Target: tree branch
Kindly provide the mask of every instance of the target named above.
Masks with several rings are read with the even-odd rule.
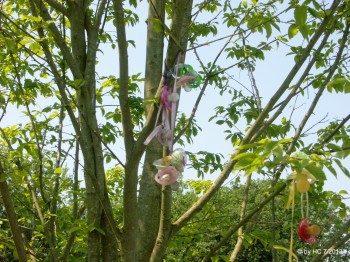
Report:
[[[242,38],[242,39],[244,55],[246,61],[246,65],[248,70],[248,74],[251,84],[252,88],[252,92],[255,98],[257,106],[257,109],[259,113],[261,112],[262,108],[261,100],[258,87],[257,86],[253,73],[252,66],[249,60],[249,58],[246,51],[246,44],[245,37],[242,32],[241,36]]]
[[[120,85],[119,98],[120,108],[122,116],[122,121],[124,137],[124,140],[127,158],[131,156],[132,150],[134,143],[134,134],[132,120],[129,103],[129,97],[128,90],[129,92],[128,83],[129,76],[128,69],[128,59],[127,44],[125,28],[124,15],[125,17],[124,11],[121,0],[113,0],[113,6],[115,14],[118,43],[119,55],[119,87]]]
[[[243,196],[244,198],[241,206],[240,219],[241,220],[243,220],[246,213],[249,197],[249,191],[251,179],[252,175],[249,175],[247,178],[245,185]],[[233,251],[232,252],[230,257],[230,261],[235,261],[236,257],[237,258],[240,251],[242,247],[243,241],[243,236],[244,232],[243,230],[243,226],[242,226],[238,228],[238,232],[237,241]]]
[[[124,215],[124,230],[126,233],[123,239],[123,259],[126,261],[137,261],[138,249],[138,217],[137,202],[138,166],[139,160],[138,156],[133,156],[134,148],[134,135],[133,126],[129,102],[129,91],[128,82],[129,78],[128,65],[128,56],[126,35],[125,28],[123,4],[121,0],[113,0],[113,5],[116,24],[117,36],[118,40],[119,60],[119,99],[124,137],[124,144],[126,152],[125,174],[124,183],[124,189],[123,193],[124,197],[123,201]]]
[[[166,186],[162,188],[161,216],[160,218],[159,229],[157,239],[151,255],[150,262],[154,262],[161,261],[166,248],[169,241],[169,236],[171,229],[171,214],[172,194],[172,190],[170,186]]]
[[[43,178],[43,159],[42,150],[39,139],[39,135],[37,131],[35,120],[30,110],[29,105],[27,100],[24,100],[23,102],[30,120],[31,125],[34,136],[37,149],[39,164],[39,172],[38,174],[40,186],[40,191],[42,198],[46,205],[48,202],[44,189]],[[17,86],[21,92],[22,96],[25,96],[24,91],[24,89],[21,81],[21,77],[19,71],[19,67],[16,62],[12,53],[10,55],[14,68],[15,77],[17,82]]]
[[[50,213],[53,214],[49,219],[49,229],[51,233],[52,239],[55,240],[56,238],[56,218],[55,214],[57,213],[57,205],[59,194],[60,180],[60,176],[63,174],[54,172],[54,176],[57,176],[55,177],[54,186],[52,192],[53,192],[50,203]],[[64,109],[63,105],[61,105],[60,113],[59,118],[59,125],[57,146],[56,157],[55,170],[61,167],[61,156],[63,133],[64,110]]]
[[[20,228],[18,224],[14,207],[8,187],[3,168],[1,161],[0,162],[0,191],[4,206],[6,211],[14,241],[19,261],[22,262],[27,262],[27,258],[26,253],[24,246],[24,242],[22,237]]]
[[[328,134],[327,137],[319,144],[323,145],[330,141],[335,134],[336,136],[336,134],[341,128],[342,127],[344,126],[346,122],[350,120],[350,114],[344,118],[331,133]]]
[[[61,13],[65,16],[67,16],[68,13],[67,10],[62,4],[55,0],[44,0],[48,5],[52,7],[57,11]]]
[[[53,20],[48,11],[45,5],[42,1],[43,0],[30,0],[30,2],[34,2],[36,6],[39,10],[41,16],[45,22],[48,22],[47,26],[60,49],[64,58],[72,72],[73,75],[75,79],[83,79],[83,77],[82,73],[79,68],[78,64],[75,60],[72,54],[70,49],[67,45],[65,41],[62,37],[58,29],[55,24],[51,22]],[[37,15],[33,13],[33,9],[32,11],[33,15]]]
[[[310,39],[309,45],[306,47],[305,52],[300,58],[299,62],[295,65],[286,79],[282,84],[275,94],[270,100],[264,109],[260,114],[258,118],[250,128],[247,132],[241,143],[241,145],[247,144],[253,141],[252,138],[255,133],[259,130],[262,123],[267,116],[273,106],[289,87],[289,84],[294,77],[302,66],[305,61],[309,56],[309,54],[321,35],[322,35],[324,29],[327,25],[334,13],[336,9],[340,2],[339,0],[335,0],[332,5],[330,9],[330,15],[326,17],[323,21],[312,39]],[[186,225],[189,220],[203,208],[203,207],[219,189],[231,172],[236,162],[234,159],[241,151],[237,151],[233,153],[232,158],[225,167],[222,172],[214,182],[212,186],[205,192],[201,198],[173,224],[173,229],[171,233],[173,235],[178,231],[184,226]],[[236,230],[243,224],[239,223],[235,230]],[[267,198],[268,202],[273,198]],[[250,218],[248,214],[248,216],[247,222]],[[285,185],[280,190],[282,191]],[[259,207],[262,208],[263,206]],[[253,214],[249,215],[252,216]]]
[[[51,69],[54,78],[60,93],[62,101],[63,101],[63,105],[67,111],[75,131],[76,135],[79,137],[81,136],[80,132],[80,128],[73,110],[71,106],[70,105],[70,101],[66,93],[66,89],[65,80],[61,77],[57,68],[57,66],[54,60],[46,39],[45,38],[44,40],[45,35],[43,30],[40,26],[37,30],[40,38],[44,39],[43,41],[40,42],[47,60],[48,65]],[[30,0],[30,3],[31,11],[35,17],[37,14],[34,4],[34,0]]]
[[[348,22],[344,31],[341,43],[335,60],[326,78],[323,83],[323,86],[319,88],[319,89],[313,101],[301,122],[299,126],[293,139],[293,142],[289,145],[289,149],[293,147],[296,142],[296,140],[300,135],[308,120],[311,116],[321,96],[327,85],[327,84],[331,79],[335,71],[338,67],[340,60],[341,62],[341,57],[343,53],[343,51],[347,43],[347,38],[348,38],[350,26]]]
[[[245,136],[242,140],[243,145],[252,138],[255,134],[256,129],[261,126],[271,110],[276,103],[289,87],[290,83],[299,71],[306,60],[309,56],[314,46],[318,41],[332,17],[341,1],[339,0],[335,0],[332,4],[329,11],[330,11],[328,16],[326,16],[322,22],[304,50],[304,53],[300,57],[298,61],[294,66],[280,87],[271,98],[259,116],[247,132]]]
[[[188,221],[192,218],[199,212],[200,212],[205,205],[219,189],[230,174],[231,173],[236,162],[237,161],[232,159],[236,156],[241,152],[237,151],[235,152],[234,152],[231,159],[224,168],[220,175],[218,177],[213,183],[211,187],[199,198],[197,202],[192,205],[188,210],[173,223],[173,227],[172,230],[171,235],[173,235],[186,225]]]
[[[139,251],[139,261],[145,260],[149,260],[157,238],[158,233],[160,229],[159,225],[161,213],[161,188],[154,182],[154,175],[157,171],[153,165],[154,161],[162,157],[162,153],[163,149],[156,139],[147,145],[144,160],[141,177],[139,184],[138,203],[138,211],[139,215],[138,220],[140,235],[138,241],[143,244]],[[146,53],[144,92],[144,101],[149,101],[155,97],[158,90],[161,90],[163,82],[162,75],[163,67],[164,45],[164,30],[158,32],[153,28],[157,23],[156,19],[164,21],[165,11],[165,1],[161,0],[150,0],[148,6]],[[137,155],[141,155],[145,148],[144,142],[146,138],[144,134],[149,134],[154,127],[156,119],[156,110],[155,104],[147,104],[145,110],[147,119],[137,140],[134,149],[138,152]],[[153,198],[153,201],[148,201]]]
[[[297,94],[300,87],[311,70],[317,60],[318,54],[322,53],[324,47],[327,43],[329,37],[331,33],[331,30],[326,30],[326,33],[317,49],[314,53],[311,60],[309,62],[299,79],[285,100],[279,104],[279,107],[277,111],[262,125],[261,130],[255,133],[252,139],[254,140],[262,134],[262,129],[264,129],[272,124],[276,119],[283,111],[293,97]],[[335,20],[330,27],[332,28],[335,26],[336,22]]]

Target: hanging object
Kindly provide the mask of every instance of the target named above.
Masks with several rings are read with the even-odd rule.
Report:
[[[294,198],[294,193],[295,189],[301,194],[300,197],[301,216],[302,218],[299,224],[298,229],[298,234],[301,240],[307,243],[312,245],[317,243],[317,238],[319,235],[321,230],[318,225],[311,225],[309,219],[309,201],[308,192],[312,183],[316,182],[316,178],[305,168],[300,171],[295,171],[287,178],[292,179],[290,190],[290,194],[287,206],[289,207],[290,204]],[[306,217],[304,217],[304,196],[306,196]]]
[[[192,90],[193,88],[197,88],[200,84],[202,79],[200,75],[195,71],[191,65],[185,64],[180,64],[176,66],[179,71],[178,77],[177,86],[184,88],[184,90],[188,92]],[[174,77],[175,79],[175,75],[173,75]]]
[[[201,82],[201,76],[189,65],[179,63],[180,55],[177,56],[177,64],[163,75],[163,85],[160,98],[160,104],[156,119],[156,125],[154,129],[146,139],[144,143],[147,146],[153,138],[156,137],[160,144],[168,148],[170,155],[156,161],[152,164],[158,169],[158,173],[155,176],[155,181],[161,185],[166,186],[171,185],[174,190],[179,187],[177,180],[183,171],[186,165],[187,159],[184,149],[177,149],[173,151],[173,146],[176,112],[176,106],[180,97],[177,88],[182,87],[187,91],[189,91],[193,88],[197,88]],[[171,77],[174,77],[174,82],[173,89],[170,90],[169,85],[171,81]],[[161,124],[157,125],[160,118],[161,118]]]
[[[288,178],[288,179],[292,179],[295,183],[297,191],[301,193],[304,193],[309,191],[311,184],[315,182],[316,180],[316,179],[310,172],[305,169],[304,169],[300,172],[298,172],[294,171]]]
[[[155,178],[156,182],[160,184],[165,186],[173,184],[177,179],[179,175],[179,173],[176,169],[175,167],[171,166],[167,167],[166,167],[156,174]]]
[[[302,241],[312,245],[317,243],[317,236],[319,236],[321,230],[319,226],[317,225],[310,225],[310,222],[308,218],[304,218],[300,221],[298,229],[298,234]]]
[[[172,154],[161,159],[159,159],[153,162],[153,165],[158,169],[158,173],[155,176],[155,181],[160,184],[163,185],[174,185],[174,188],[178,187],[177,180],[178,178],[184,170],[184,169],[186,165],[187,159],[185,151],[182,149],[175,149]]]
[[[159,109],[157,114],[156,125],[161,117],[162,121],[161,124],[155,127],[154,129],[147,138],[143,144],[148,145],[155,136],[163,146],[169,147],[170,152],[172,152],[173,141],[173,137],[175,125],[176,109],[176,105],[180,97],[177,91],[177,87],[183,87],[186,91],[190,91],[190,90],[199,86],[201,82],[201,78],[199,74],[195,71],[191,65],[185,64],[177,64],[163,75],[163,85],[160,100],[160,104]],[[173,90],[170,90],[169,85],[172,76],[175,80],[174,83]]]
[[[185,151],[182,149],[175,149],[172,154],[171,157],[171,165],[174,166],[181,174],[184,170],[185,165],[186,167],[187,157]]]

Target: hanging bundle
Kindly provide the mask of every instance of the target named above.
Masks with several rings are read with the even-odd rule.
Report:
[[[316,179],[310,172],[303,168],[302,170],[298,172],[294,171],[289,177],[289,179],[292,179],[292,187],[296,187],[297,191],[301,194],[301,214],[302,218],[299,224],[298,229],[298,234],[301,240],[307,243],[312,245],[317,243],[317,236],[319,236],[321,230],[319,226],[310,224],[309,215],[309,201],[308,192],[312,183],[314,183]],[[306,216],[304,216],[304,194],[306,197]]]
[[[173,151],[173,142],[175,125],[176,111],[176,106],[179,99],[179,94],[177,90],[178,87],[183,87],[186,91],[190,91],[191,88],[195,88],[199,86],[201,79],[197,72],[193,70],[192,66],[177,63],[174,67],[164,74],[163,79],[163,85],[161,93],[159,110],[158,111],[156,121],[156,126],[147,138],[143,144],[148,145],[155,136],[162,146],[168,147],[170,155],[158,160],[153,163],[158,170],[158,172],[155,177],[156,182],[164,186],[176,184],[178,178],[184,170],[187,160],[186,155],[183,149],[177,149]],[[170,90],[169,85],[172,76],[174,79],[174,85],[172,90]],[[161,124],[157,126],[160,116],[162,117]]]

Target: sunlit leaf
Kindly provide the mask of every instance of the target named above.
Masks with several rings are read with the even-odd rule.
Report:
[[[294,13],[294,17],[297,25],[300,26],[304,26],[306,24],[307,16],[307,6],[303,5],[296,7]]]

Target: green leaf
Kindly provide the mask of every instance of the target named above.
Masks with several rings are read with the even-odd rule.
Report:
[[[245,159],[249,159],[251,161],[255,159],[256,157],[257,156],[253,153],[242,153],[238,155],[234,158],[234,160]]]
[[[265,152],[270,152],[270,154],[279,143],[278,141],[270,141],[266,143],[265,148],[264,147]]]
[[[339,77],[341,78],[336,78],[328,82],[327,86],[332,86],[336,85],[341,84],[349,83],[347,79],[344,77]]]
[[[326,165],[326,166],[329,171],[336,177],[337,177],[337,173],[335,169],[333,168],[334,167],[329,164]]]
[[[34,22],[40,22],[42,21],[42,17],[38,17],[34,16],[23,15],[21,18],[21,20],[28,20]]]
[[[334,195],[332,199],[332,203],[335,208],[338,208],[341,204],[341,199],[339,195]]]
[[[150,18],[149,20],[153,22],[152,25],[153,23],[153,28],[152,28],[155,32],[159,33],[163,31],[163,26],[161,21],[157,18]]]
[[[3,174],[1,174],[0,177],[0,182],[3,182],[7,180],[7,175]]]
[[[137,5],[137,0],[129,0],[130,5],[134,6],[136,9]]]
[[[350,173],[348,169],[344,167],[344,166],[339,159],[334,159],[334,160],[342,172],[349,178],[350,178]]]
[[[81,227],[73,227],[69,229],[68,232],[71,233],[81,230]]]
[[[309,33],[309,27],[307,25],[303,25],[299,27],[299,30],[302,35],[305,39],[308,39]]]
[[[350,82],[346,82],[348,83],[345,83],[344,88],[344,93],[350,93]]]
[[[62,167],[58,167],[54,170],[54,174],[58,174],[58,175],[62,173]]]
[[[251,159],[243,159],[245,158],[241,159],[236,163],[234,167],[234,171],[237,171],[242,170],[250,166],[252,162]]]
[[[77,88],[79,88],[83,87],[84,83],[85,83],[84,79],[75,79],[73,82],[73,86]]]
[[[5,39],[5,43],[8,50],[12,52],[16,51],[16,47],[17,47],[16,43],[14,39],[6,38]]]
[[[217,126],[218,125],[221,125],[225,123],[225,121],[223,120],[220,120],[216,121]]]
[[[309,7],[308,10],[311,15],[315,18],[320,18],[320,14],[314,9]]]
[[[326,180],[326,176],[324,172],[321,167],[320,167],[313,165],[309,165],[304,168],[312,174],[312,175],[316,177],[316,179],[318,179],[322,181]]]
[[[243,150],[255,147],[261,145],[258,143],[250,143],[252,144],[247,144],[238,146],[237,149],[239,150]]]
[[[289,27],[288,32],[288,36],[290,39],[294,37],[294,36],[298,34],[299,30],[297,25],[295,24],[293,24]]]
[[[267,23],[264,25],[264,27],[266,31],[266,36],[267,40],[271,35],[272,33],[272,29],[271,24]]]
[[[282,139],[278,141],[280,144],[289,143],[293,141],[293,139],[291,138],[286,138]]]
[[[307,16],[307,6],[302,5],[297,7],[296,6],[294,13],[294,17],[297,25],[300,26],[304,26],[306,24]]]
[[[338,213],[340,217],[341,218],[345,218],[347,215],[346,209],[340,209]]]
[[[350,149],[343,150],[340,146],[338,152],[336,152],[335,157],[342,159],[344,159],[348,156],[350,155]]]

